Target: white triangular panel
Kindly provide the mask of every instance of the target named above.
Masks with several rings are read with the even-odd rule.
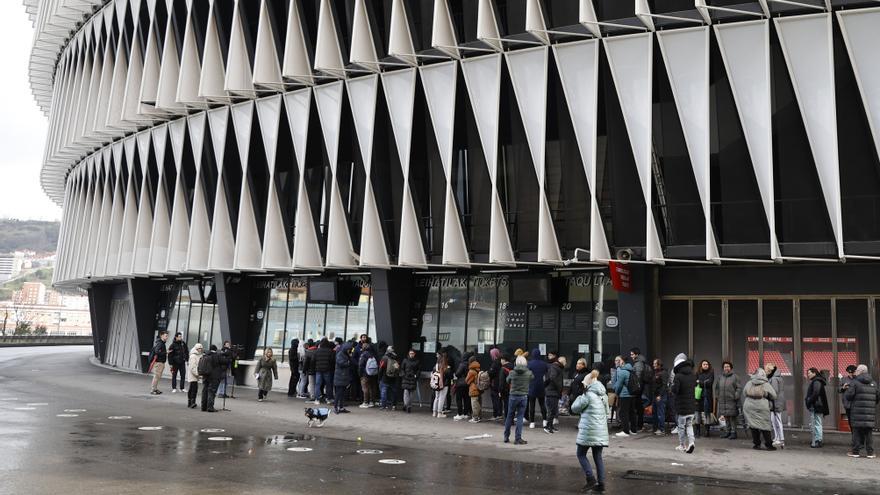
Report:
[[[404,0],[393,0],[392,7],[389,34],[389,41],[388,54],[410,65],[417,66],[417,61],[408,22],[406,9],[404,5]]]
[[[280,118],[282,97],[278,95],[257,100],[256,105],[269,171],[269,181],[267,205],[264,229],[263,247],[261,265],[262,269],[289,269],[292,261],[275,181],[276,155]]]
[[[492,192],[489,257],[491,262],[508,264],[514,262],[513,251],[504,217],[504,213],[496,188],[498,141],[501,69],[501,54],[494,54],[485,56],[465,59],[460,62],[485,157],[489,175],[493,185]]]
[[[477,38],[487,44],[499,51],[503,49],[500,39],[501,37],[494,9],[492,0],[478,0],[477,21]]]
[[[304,178],[301,174],[299,184],[294,239],[293,269],[322,269],[323,265],[319,243],[304,182]]]
[[[398,261],[400,266],[407,266],[426,267],[426,262],[425,255],[417,217],[413,203],[411,192],[407,183],[404,188],[403,193],[403,203],[401,217],[400,243]]]
[[[870,9],[839,10],[837,14],[842,33],[861,96],[877,152],[880,153],[880,67],[876,60],[876,47],[880,46],[880,8]]]
[[[454,58],[459,58],[460,54],[458,48],[458,43],[455,35],[455,31],[448,5],[446,0],[434,0],[434,4],[432,24],[432,34],[431,43],[432,47],[444,52]]]
[[[166,177],[165,170],[167,131],[167,125],[162,125],[151,130],[154,145],[156,161],[159,170],[157,190],[153,220],[153,227],[150,244],[149,272],[159,274],[164,272],[167,266],[168,249],[170,233],[170,213],[167,183],[170,178]]]
[[[369,267],[389,268],[390,264],[387,253],[381,224],[371,182],[368,180],[365,186],[365,195],[362,232],[361,233],[360,258],[360,266]]]
[[[153,228],[153,209],[151,205],[149,189],[147,182],[149,177],[148,164],[150,145],[150,131],[144,131],[136,135],[139,153],[138,159],[143,175],[143,180],[140,190],[140,194],[135,235],[133,262],[131,269],[132,273],[145,276],[149,270],[150,242]],[[159,187],[156,183],[150,187]]]
[[[141,56],[140,39],[137,35],[133,37],[131,52],[129,58],[129,65],[124,99],[123,102],[123,119],[129,122],[148,121],[150,120],[139,114],[140,102],[139,103],[140,86],[143,76],[143,61]],[[86,109],[82,109],[84,114]]]
[[[372,33],[370,26],[370,21],[366,9],[365,0],[355,0],[351,39],[351,44],[349,61],[373,72],[378,72],[380,68]]]
[[[191,211],[191,205],[186,204],[187,199],[184,190],[186,186],[183,175],[183,150],[185,144],[187,121],[184,117],[168,124],[169,135],[177,172],[174,197],[172,199],[172,212],[168,246],[167,262],[165,271],[175,273],[186,270],[187,249],[189,238],[189,220],[187,211]]]
[[[663,257],[652,209],[652,110],[652,33],[619,36],[603,39],[614,82],[633,152],[646,207],[646,260],[651,261],[661,261]]]
[[[120,242],[120,255],[113,274],[120,275],[128,275],[132,274],[138,216],[138,203],[139,199],[135,194],[135,170],[139,165],[136,159],[136,138],[132,136],[122,141],[128,170],[128,179],[125,187],[123,215],[123,225]]]
[[[298,168],[301,176],[305,169],[305,163],[309,123],[311,108],[311,88],[304,89],[284,94],[284,105],[291,133]]]
[[[412,137],[414,101],[416,82],[416,69],[411,68],[392,72],[386,72],[382,74],[382,83],[392,128],[405,181],[408,175]]]
[[[251,189],[247,177],[248,173],[250,142],[253,122],[254,102],[248,101],[231,107],[231,113],[242,170],[242,180],[239,205],[235,246],[234,267],[238,270],[251,270],[260,268],[262,252],[258,227],[256,221]]]
[[[287,28],[282,70],[283,77],[294,79],[300,83],[310,85],[314,83],[314,79],[312,75],[312,65],[302,27],[299,9],[299,1],[291,1],[288,10]]]
[[[221,107],[207,112],[215,159],[218,167],[218,178],[211,224],[211,238],[209,251],[208,266],[210,270],[228,271],[233,269],[235,249],[235,243],[226,196],[226,192],[222,175],[225,164],[224,153],[228,131],[229,107]]]
[[[420,67],[420,73],[425,95],[433,126],[434,132],[445,174],[447,178],[451,178],[451,172],[453,152],[453,137],[456,123],[454,119],[457,79],[457,65],[455,61],[448,62]]]
[[[607,260],[611,257],[598,205],[596,193],[597,189],[596,165],[597,143],[597,110],[599,43],[596,39],[572,43],[558,44],[553,47],[567,106],[572,123],[589,188],[591,208],[590,217],[590,261]]]
[[[236,0],[232,18],[232,23],[229,41],[224,87],[226,91],[251,98],[255,97],[253,82],[253,74],[251,70],[250,60],[241,18],[240,0]],[[244,0],[248,2],[257,0]]]
[[[771,259],[779,259],[781,255],[775,229],[775,212],[774,201],[771,105],[769,38],[769,25],[767,20],[753,21],[714,25],[715,32],[739,115],[747,146],[750,154],[769,227],[770,255]]]
[[[218,30],[215,19],[214,6],[213,1],[209,13],[205,37],[198,93],[200,97],[223,101],[228,99],[228,94],[224,91],[225,79],[225,63],[223,59]]]
[[[184,106],[177,102],[177,90],[180,73],[178,54],[178,48],[171,15],[169,13],[162,52],[162,57],[157,94],[156,107],[161,110],[172,112],[179,112],[184,110]]]
[[[719,254],[711,221],[710,196],[710,101],[709,26],[695,28],[658,31],[657,35],[680,120],[705,219],[706,253],[706,260],[718,259]]]
[[[832,28],[830,12],[810,15],[779,17],[774,20],[813,155],[837,247],[839,258],[843,258],[843,230],[836,114]]]
[[[314,88],[315,101],[320,120],[329,162],[333,174],[336,174],[339,143],[340,125],[341,117],[343,85],[341,81],[331,83]]]
[[[375,127],[375,120],[377,97],[378,75],[370,75],[360,78],[347,80],[346,84],[349,101],[360,151],[366,171],[367,178],[369,177],[372,163],[373,135]]]
[[[277,88],[283,88],[282,76],[277,51],[275,46],[273,29],[268,12],[267,0],[261,0],[260,17],[255,48],[253,75],[253,84]],[[289,8],[297,8],[294,4]]]
[[[191,6],[188,12],[182,47],[176,101],[189,106],[206,107],[204,99],[199,96],[199,86],[201,71],[201,63],[195,31],[195,20]]]
[[[190,218],[190,229],[187,247],[187,258],[184,270],[207,270],[209,258],[211,233],[211,220],[208,215],[208,211],[206,203],[207,191],[205,191],[202,175],[206,173],[203,169],[202,153],[213,153],[213,150],[205,150],[206,122],[208,116],[203,112],[188,117],[189,136],[193,153],[196,172],[196,185],[193,196],[193,203]]]
[[[331,188],[330,206],[327,236],[326,265],[329,267],[352,268],[358,265],[349,232],[346,215],[335,174]]]
[[[110,180],[110,174],[111,164],[106,158],[109,154],[105,153],[104,165],[105,177],[103,187],[100,210],[94,246],[94,251],[92,251],[94,258],[91,269],[93,276],[100,278],[105,276],[106,272],[105,268],[105,264],[108,246],[106,241],[110,225],[113,192],[115,184]]]
[[[321,71],[335,77],[343,78],[345,75],[344,64],[337,35],[336,26],[333,16],[330,0],[321,0],[317,30],[317,38],[315,52],[315,70]]]
[[[468,266],[470,262],[467,246],[465,241],[454,194],[450,182],[447,182],[445,207],[443,248],[442,263],[448,265],[453,265]]]
[[[545,44],[549,44],[549,38],[545,21],[542,9],[542,2],[539,0],[526,0],[526,31],[533,35]]]
[[[151,29],[148,30],[148,35],[144,58],[143,73],[141,84],[139,99],[141,103],[140,109],[140,113],[147,113],[151,111],[156,112],[154,107],[157,98],[160,73],[161,73],[158,40],[153,27],[155,20],[151,21]]]
[[[118,271],[118,264],[121,247],[122,233],[124,221],[124,205],[127,182],[123,182],[121,175],[122,163],[122,143],[118,141],[112,145],[113,159],[116,171],[116,179],[113,194],[110,222],[110,229],[107,236],[107,252],[105,260],[104,274],[111,277],[117,275]]]

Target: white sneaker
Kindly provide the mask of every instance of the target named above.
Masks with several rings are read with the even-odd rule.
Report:
[[[172,389],[172,393],[176,393],[179,391],[176,389]]]
[[[675,435],[678,434],[679,430],[678,427],[674,427],[670,433],[671,435]]]
[[[319,405],[321,404],[320,400],[315,400],[314,403],[315,405]]]
[[[676,446],[675,450],[680,452],[684,452],[685,451],[685,447],[681,445],[677,445],[679,446]]]
[[[370,407],[367,403],[363,403],[358,406],[360,408],[368,408]]]
[[[477,423],[481,422],[481,419],[479,418],[473,417],[475,418],[472,418],[467,422],[472,423]]]
[[[628,438],[630,435],[622,431],[615,434],[615,437],[622,438]]]
[[[462,415],[457,415],[452,418],[456,421],[459,421],[467,417]]]
[[[559,425],[559,421],[558,418],[555,418],[554,421],[554,426],[558,426]]]
[[[543,420],[542,425],[543,428],[546,428],[547,426],[547,420]]]
[[[536,423],[532,422],[529,424],[529,428],[533,429],[534,427],[535,429],[535,424]]]

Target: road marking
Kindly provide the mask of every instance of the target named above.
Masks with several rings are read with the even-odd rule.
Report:
[[[204,428],[200,430],[200,432],[205,433],[223,433],[227,430],[220,428]]]
[[[0,401],[17,401],[20,399],[12,397],[8,397],[6,398],[0,398]]]
[[[371,449],[361,449],[356,451],[358,454],[369,455],[374,455],[383,454],[383,450]]]
[[[310,452],[314,449],[306,447],[305,447],[291,447],[286,449],[288,450],[286,451],[295,452]]]
[[[406,461],[398,459],[381,459],[377,462],[384,464],[397,465],[404,464],[407,462]]]
[[[78,414],[74,414],[67,413],[63,414],[56,414],[57,417],[68,418],[78,417],[80,415]]]
[[[41,402],[39,403],[28,403],[25,405],[30,406],[47,406],[48,404],[49,403]]]
[[[162,430],[164,426],[142,426],[137,428],[140,430],[145,431],[155,431]]]
[[[12,409],[22,411],[29,411],[37,409],[34,407],[17,407]]]
[[[215,437],[209,437],[208,440],[211,441],[230,441],[234,439],[231,437],[221,436],[217,436]]]
[[[87,410],[85,409],[64,409],[64,412],[69,413],[78,413],[87,412]]]
[[[132,419],[132,416],[108,416],[107,420],[108,419],[113,420],[125,420]]]

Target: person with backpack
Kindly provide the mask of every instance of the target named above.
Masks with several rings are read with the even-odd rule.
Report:
[[[169,347],[167,357],[168,363],[171,367],[172,387],[172,393],[180,392],[184,392],[185,373],[186,371],[185,367],[189,357],[189,350],[185,341],[184,341],[181,333],[177,332],[172,343]],[[180,377],[178,390],[178,374]]]
[[[483,391],[489,388],[489,379],[488,372],[481,371],[480,364],[475,355],[469,359],[468,370],[465,381],[468,387],[468,393],[471,405],[472,416],[469,422],[473,423],[477,423],[481,421],[481,400]],[[486,387],[481,390],[481,386]]]
[[[554,422],[559,414],[559,399],[563,388],[564,356],[550,363],[544,378],[545,398],[546,408],[548,412],[546,419],[546,423],[543,429],[545,433],[551,434],[559,430],[555,428]]]
[[[695,442],[693,422],[696,409],[695,389],[696,385],[696,378],[693,371],[693,361],[689,360],[683,352],[675,357],[673,370],[674,376],[670,392],[675,406],[679,444],[675,450],[692,454],[695,448]]]
[[[528,360],[528,368],[532,371],[533,377],[529,388],[528,411],[529,428],[535,428],[535,417],[536,413],[535,408],[536,402],[542,413],[543,426],[546,427],[547,419],[546,400],[544,384],[544,377],[548,368],[548,364],[541,357],[540,349],[536,348],[531,351],[531,356]]]
[[[876,424],[876,409],[880,399],[880,390],[868,371],[867,365],[859,364],[855,372],[855,378],[845,392],[845,398],[851,403],[851,426],[854,430],[854,440],[852,450],[846,454],[850,457],[860,457],[861,448],[865,448],[867,459],[875,459],[875,454],[873,446],[872,432]]]
[[[811,448],[821,448],[823,445],[823,420],[830,412],[825,388],[827,384],[825,377],[816,368],[812,367],[807,373],[810,380],[804,401],[807,409],[810,413],[810,420],[812,436],[811,444]]]
[[[412,397],[418,386],[418,380],[420,372],[420,363],[416,356],[416,350],[410,349],[407,354],[407,356],[403,361],[401,368],[401,387],[403,391],[404,412],[411,413],[411,407]]]
[[[469,370],[469,366],[470,358],[474,356],[472,352],[466,352],[462,357],[460,362],[457,367],[455,373],[455,382],[453,388],[458,414],[452,418],[456,421],[467,419],[471,414],[471,405],[469,397],[469,387],[466,381]]]
[[[528,363],[524,355],[518,355],[515,361],[515,366],[506,379],[509,386],[510,397],[507,414],[505,418],[505,427],[503,437],[503,443],[509,443],[510,430],[514,422],[516,423],[515,432],[515,445],[526,445],[528,442],[522,438],[523,420],[528,400],[528,390],[533,379],[533,375],[532,371],[528,369]]]
[[[203,345],[200,343],[196,343],[190,353],[187,370],[188,394],[188,408],[194,408],[198,406],[196,402],[198,395],[198,384],[200,380],[199,369],[199,362],[203,355]]]
[[[491,382],[489,392],[492,403],[493,411],[493,415],[492,419],[496,421],[503,418],[502,412],[503,408],[501,398],[501,382],[502,376],[501,351],[497,348],[493,348],[489,351],[491,362],[488,372]]]
[[[758,368],[743,388],[743,414],[752,435],[753,449],[761,451],[761,442],[762,436],[767,450],[772,451],[777,450],[771,439],[771,404],[777,397],[776,391],[768,381],[765,369]]]
[[[290,370],[290,376],[287,394],[288,398],[294,398],[297,393],[297,388],[300,376],[299,363],[299,339],[292,339],[290,347],[288,351],[288,362]]]
[[[451,368],[448,363],[448,357],[446,353],[442,351],[437,354],[437,362],[432,372],[429,383],[430,387],[434,393],[432,408],[432,417],[442,418],[446,418],[446,414],[443,412],[449,386],[453,379],[453,373]]]
[[[618,414],[622,431],[617,433],[615,436],[625,438],[636,432],[632,428],[633,404],[634,394],[639,388],[638,378],[635,374],[632,365],[624,361],[623,356],[616,356],[614,361],[616,368],[615,378],[611,388],[618,397]]]
[[[576,454],[585,476],[586,482],[581,491],[604,492],[605,484],[605,469],[602,455],[603,449],[609,446],[608,417],[610,411],[606,388],[598,380],[599,374],[598,370],[592,370],[583,380],[582,384],[585,390],[574,402],[571,407],[572,413],[580,415],[576,443],[577,447]],[[596,465],[596,476],[594,476],[586,454],[591,449],[593,460]]]
[[[158,395],[162,393],[158,388],[158,385],[163,373],[167,359],[167,353],[166,344],[168,337],[168,332],[163,330],[159,332],[158,336],[151,350],[148,360],[150,364],[148,372],[152,373],[151,390],[151,395]]]
[[[653,380],[653,373],[645,358],[638,347],[633,347],[630,351],[630,357],[639,387],[638,391],[632,394],[633,398],[632,405],[632,430],[639,433],[644,427],[644,410],[647,404],[646,399],[651,397],[650,386]]]
[[[371,345],[365,341],[361,345],[361,349],[358,366],[363,397],[363,403],[358,407],[363,408],[375,407],[377,396],[375,392],[379,370],[379,365]]]
[[[334,388],[334,410],[335,414],[350,413],[345,407],[346,389],[351,385],[351,375],[350,371],[351,363],[350,354],[354,345],[350,342],[346,342],[341,345],[335,356],[335,363],[333,384]]]
[[[392,346],[388,346],[382,359],[379,364],[380,403],[380,410],[392,411],[396,409],[395,389],[401,372],[401,369],[398,357]]]

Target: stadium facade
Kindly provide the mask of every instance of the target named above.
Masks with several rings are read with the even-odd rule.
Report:
[[[788,378],[788,422],[803,425],[805,370],[816,365],[837,380],[845,366],[862,361],[878,372],[877,300],[880,296],[880,65],[880,10],[869,0],[24,0],[36,27],[30,71],[33,93],[50,122],[41,178],[45,192],[64,208],[55,285],[89,290],[96,356],[105,363],[139,370],[158,330],[181,331],[190,344],[233,341],[251,358],[271,346],[283,354],[292,339],[368,335],[401,348],[420,348],[426,369],[439,345],[488,355],[488,348],[539,348],[593,361],[605,360],[634,345],[668,361],[681,350],[716,365],[729,358],[740,373],[774,361]]]

